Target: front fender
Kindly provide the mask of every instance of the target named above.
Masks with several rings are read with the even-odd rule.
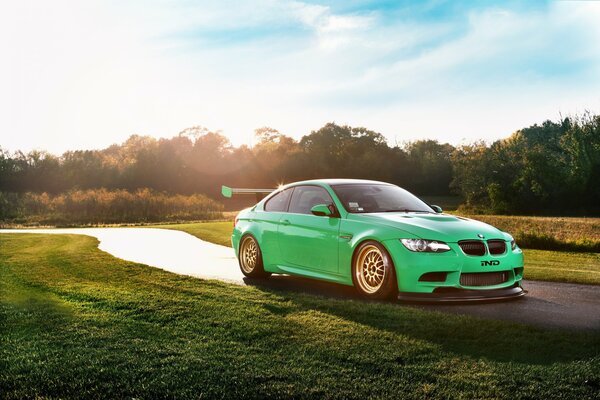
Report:
[[[375,241],[383,245],[389,253],[390,251],[385,242],[393,239],[406,238],[418,238],[417,236],[406,231],[385,225],[378,225],[361,221],[347,219],[343,219],[340,226],[339,264],[339,273],[344,276],[351,278],[352,261],[355,250],[362,242],[369,240]]]

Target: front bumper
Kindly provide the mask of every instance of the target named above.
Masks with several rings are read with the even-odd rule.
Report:
[[[475,302],[496,301],[514,299],[522,297],[528,292],[517,284],[513,286],[508,288],[484,290],[474,290],[455,288],[443,288],[446,290],[436,290],[432,293],[418,293],[400,292],[397,299],[406,302],[433,303],[456,302]]]
[[[524,264],[522,251],[518,248],[513,251],[509,247],[505,253],[501,255],[469,256],[463,253],[456,243],[448,243],[452,250],[442,253],[418,253],[409,251],[397,239],[383,242],[394,261],[399,292],[405,297],[409,296],[413,299],[427,298],[435,300],[448,297],[451,301],[461,301],[480,300],[484,298],[500,299],[523,296],[520,284],[523,278]],[[506,274],[503,281],[485,283],[485,280],[477,282],[470,280],[467,276],[464,280],[460,277],[467,274],[472,278],[480,279],[485,273]],[[432,278],[429,274],[435,274]]]

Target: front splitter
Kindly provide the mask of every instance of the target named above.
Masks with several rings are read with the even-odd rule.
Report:
[[[429,302],[433,303],[456,302],[476,302],[497,301],[513,299],[522,297],[528,292],[519,286],[514,286],[509,288],[486,290],[455,289],[450,292],[434,293],[416,293],[400,292],[398,295],[398,300],[408,302]]]

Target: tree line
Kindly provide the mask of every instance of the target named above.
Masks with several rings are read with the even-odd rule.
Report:
[[[256,145],[234,147],[224,135],[199,127],[188,128],[172,138],[162,139],[133,135],[124,143],[99,150],[68,151],[60,156],[41,151],[11,153],[0,149],[0,191],[14,193],[47,193],[55,195],[75,190],[99,189],[135,191],[146,188],[163,193],[189,195],[201,193],[218,199],[221,185],[248,187],[275,187],[280,183],[316,178],[340,177],[372,179],[395,183],[419,195],[461,195],[467,208],[486,212],[532,214],[556,213],[567,214],[600,214],[600,116],[587,113],[580,116],[564,118],[556,122],[546,121],[517,131],[507,138],[488,144],[481,142],[457,146],[432,140],[421,140],[401,145],[390,145],[383,135],[366,128],[345,126],[329,123],[297,140],[269,127],[256,129]]]

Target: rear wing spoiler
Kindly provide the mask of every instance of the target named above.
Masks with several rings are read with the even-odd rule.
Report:
[[[221,191],[222,195],[227,198],[231,198],[234,195],[240,194],[247,195],[256,195],[257,201],[259,201],[268,194],[276,190],[277,189],[261,189],[239,188],[231,188],[226,186],[222,186]]]

